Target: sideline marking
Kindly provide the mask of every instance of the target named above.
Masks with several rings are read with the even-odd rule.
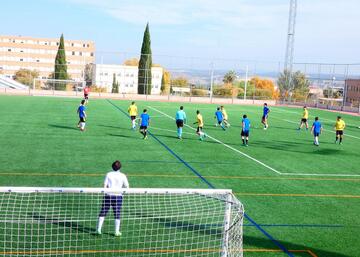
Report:
[[[220,144],[242,155],[254,161],[259,164],[276,173],[280,175],[282,173],[275,169],[247,154],[233,147],[228,145],[217,139],[211,136],[207,133],[206,132],[207,137]],[[174,118],[163,112],[157,109],[150,106],[147,107],[156,111],[173,120],[175,120]],[[195,131],[197,130],[187,124],[183,124],[187,127]]]
[[[216,188],[208,181],[198,172],[191,166],[179,156],[174,152],[165,144],[161,141],[153,134],[149,131],[149,135],[151,136],[159,143],[163,146],[175,157],[195,174],[205,183],[207,184],[209,188]],[[244,217],[258,229],[269,239],[286,254],[290,257],[296,257],[288,251],[286,247],[285,247],[277,240],[261,227],[248,215],[244,211]],[[129,117],[129,115],[121,109],[121,108],[114,104],[109,100],[107,100],[107,101],[125,115]]]
[[[293,176],[301,175],[304,176],[329,176],[350,177],[360,177],[360,175],[358,174],[317,174],[297,173],[293,173],[281,172],[258,160],[245,153],[244,153],[237,149],[224,143],[221,141],[211,136],[207,133],[206,132],[207,137],[220,144],[244,156],[267,168],[272,171],[280,175]],[[174,118],[167,114],[153,107],[149,106],[147,107],[156,111],[173,120],[175,120]],[[187,127],[193,130],[195,130],[194,128],[186,124],[183,124]],[[285,120],[283,121],[287,121],[289,120]]]

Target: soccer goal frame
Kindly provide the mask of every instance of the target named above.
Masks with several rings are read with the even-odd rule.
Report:
[[[206,256],[243,257],[243,247],[242,240],[244,211],[243,206],[230,190],[214,189],[164,189],[134,188],[118,190],[99,188],[61,188],[39,187],[0,187],[0,235],[0,256],[63,256],[67,254],[71,256],[111,256],[184,256]],[[102,201],[108,195],[115,195],[123,198],[124,218],[128,230],[123,235],[125,241],[132,235],[137,233],[137,226],[152,238],[157,238],[158,242],[140,242],[142,237],[133,236],[132,240],[128,239],[130,245],[138,247],[125,253],[124,249],[119,249],[105,241],[101,241],[105,250],[96,250],[91,238],[89,242],[68,243],[72,240],[81,238],[80,233],[75,234],[66,226],[71,227],[73,219],[81,219],[90,223],[88,214],[82,207],[86,206],[90,209],[99,209]],[[37,242],[49,238],[57,238],[58,242]],[[28,243],[14,242],[14,238],[22,240]],[[98,217],[93,217],[91,221],[92,225]],[[109,212],[109,221],[113,219]],[[52,233],[49,237],[48,230]],[[52,249],[55,244],[57,249]],[[67,243],[71,245],[62,246]],[[143,224],[143,228],[138,224]],[[37,214],[28,214],[32,212]]]
[[[80,80],[78,81],[74,80],[70,80],[52,79],[48,78],[44,79],[40,78],[34,78],[33,81],[32,89],[36,89],[36,86],[37,82],[46,83],[48,83],[52,85],[52,86],[51,90],[55,90],[55,85],[58,84],[62,83],[67,84],[71,84],[75,86],[75,91],[78,91],[79,88],[83,89],[86,85],[86,81],[84,80]],[[76,86],[77,85],[79,86]]]

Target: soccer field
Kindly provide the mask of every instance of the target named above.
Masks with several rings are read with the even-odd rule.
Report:
[[[101,187],[105,175],[111,168],[111,163],[117,158],[123,163],[122,171],[128,176],[130,187],[153,188],[206,188],[231,189],[244,206],[246,214],[244,229],[244,256],[265,257],[281,256],[358,257],[360,250],[360,128],[359,116],[342,115],[347,125],[343,145],[334,144],[335,134],[333,128],[337,113],[314,109],[310,109],[310,127],[315,116],[319,116],[324,128],[319,147],[314,146],[310,131],[296,131],[303,109],[270,106],[269,129],[264,131],[261,124],[262,106],[225,105],[232,126],[225,131],[215,125],[214,114],[217,106],[209,104],[148,102],[137,102],[139,113],[146,107],[151,118],[150,134],[148,140],[143,140],[141,133],[130,129],[131,124],[126,112],[130,101],[91,99],[86,111],[88,116],[85,133],[81,133],[76,127],[78,120],[76,111],[80,100],[71,98],[0,96],[0,166],[1,186],[76,187]],[[188,126],[184,127],[182,140],[177,139],[174,115],[181,104],[188,116]],[[242,114],[247,114],[251,122],[249,147],[243,147],[240,136]],[[196,109],[201,111],[205,124],[204,131],[209,136],[203,141],[199,141],[195,133]],[[108,215],[106,229],[112,230],[112,216]],[[83,230],[78,237],[86,241],[89,231]],[[132,252],[120,256],[141,256],[141,253]],[[191,256],[191,253],[180,253],[176,256]],[[95,252],[87,256],[106,256]],[[107,240],[125,240],[111,237],[107,236]],[[0,234],[5,229],[1,224]],[[0,237],[0,241],[9,240]],[[7,257],[12,255],[0,253]]]

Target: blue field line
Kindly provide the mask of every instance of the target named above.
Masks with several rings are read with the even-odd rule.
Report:
[[[196,175],[205,183],[207,184],[209,188],[215,189],[215,186],[214,186],[208,181],[198,172],[193,168],[185,161],[173,151],[164,143],[158,139],[155,135],[148,131],[149,135],[152,137],[159,143],[167,150],[177,159],[193,172]],[[273,237],[267,232],[258,224],[250,217],[245,213],[244,214],[245,218],[251,223],[258,229],[279,248],[290,257],[296,257],[291,253],[277,240]],[[113,103],[109,100],[107,100],[108,102],[121,112],[128,117],[130,117],[128,114],[119,107]]]

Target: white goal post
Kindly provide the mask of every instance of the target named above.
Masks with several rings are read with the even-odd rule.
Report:
[[[117,191],[101,188],[55,188],[21,187],[0,187],[0,256],[97,256],[101,257],[130,256],[158,256],[162,257],[201,256],[243,257],[243,223],[244,211],[243,206],[230,190],[200,189],[159,189],[137,188],[124,189]],[[102,233],[98,234],[96,229],[99,215],[103,209],[110,196],[116,203],[111,202],[104,224]],[[119,215],[121,222],[121,236],[114,236],[114,218]]]

